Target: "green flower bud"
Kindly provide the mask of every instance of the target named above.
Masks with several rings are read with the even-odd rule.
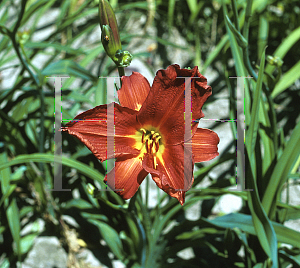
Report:
[[[101,40],[105,50],[107,54],[115,63],[118,67],[124,67],[118,62],[122,62],[119,57],[115,56],[117,51],[122,50],[122,49],[118,27],[114,12],[108,1],[104,0],[100,0],[99,3],[99,11],[100,27],[102,32],[101,35]]]
[[[274,65],[277,67],[281,67],[283,63],[283,60],[277,56],[274,57],[269,55],[268,57],[267,55],[267,60],[269,64]]]
[[[30,37],[30,32],[29,30],[25,30],[23,31],[19,31],[18,30],[17,35],[19,39],[19,43],[22,45],[23,45],[27,42]]]
[[[92,184],[88,183],[87,186],[87,191],[90,195],[94,195],[94,192],[95,188]]]

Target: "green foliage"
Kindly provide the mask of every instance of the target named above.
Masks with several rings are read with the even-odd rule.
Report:
[[[283,189],[289,190],[289,184],[299,184],[300,146],[299,70],[300,66],[300,11],[297,0],[233,1],[163,1],[159,0],[141,1],[110,1],[118,20],[122,47],[145,64],[152,73],[173,63],[168,50],[186,53],[185,66],[197,65],[204,75],[213,71],[218,75],[212,85],[215,94],[208,101],[213,104],[217,93],[229,93],[225,100],[230,108],[227,120],[236,117],[236,80],[227,77],[252,75],[253,79],[245,79],[245,148],[246,164],[245,177],[246,187],[254,191],[230,191],[235,185],[235,172],[236,156],[234,144],[229,145],[222,154],[208,165],[198,164],[192,189],[188,191],[185,205],[160,192],[156,206],[149,207],[148,186],[144,195],[139,191],[128,203],[110,191],[95,191],[91,196],[90,185],[106,190],[103,180],[107,169],[86,148],[72,137],[63,136],[62,158],[54,157],[54,84],[48,77],[56,74],[70,76],[62,84],[62,117],[70,120],[81,111],[107,102],[105,81],[97,77],[116,76],[116,66],[106,55],[101,42],[97,0],[79,1],[32,0],[12,1],[5,0],[0,3],[0,188],[0,267],[14,267],[23,262],[38,236],[47,235],[59,237],[70,255],[74,253],[68,235],[68,228],[77,230],[76,242],[85,241],[80,246],[99,250],[99,261],[111,267],[113,260],[119,259],[128,267],[289,267],[300,267],[300,232],[284,226],[287,220],[300,220],[300,206],[281,201]],[[226,215],[214,215],[212,208],[221,197],[229,193],[242,198],[243,206],[239,212]],[[62,161],[63,189],[72,189],[65,192],[48,191],[54,188],[54,174],[53,163]],[[192,206],[200,207],[201,216],[191,221],[185,216]],[[156,44],[158,48],[137,50],[138,44],[149,40]],[[131,28],[141,17],[146,19],[140,32]],[[71,216],[79,225],[66,227],[64,216]],[[182,43],[172,41],[175,29],[186,42]],[[223,170],[218,179],[212,179],[210,173],[215,170]],[[237,136],[237,126],[231,121],[232,136]],[[188,249],[192,253],[188,259],[182,257],[182,252]],[[39,219],[45,223],[45,231],[40,230]],[[209,182],[205,188],[201,184],[206,178]],[[99,36],[95,40],[95,31]]]

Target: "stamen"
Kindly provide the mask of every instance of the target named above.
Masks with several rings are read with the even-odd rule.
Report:
[[[159,144],[157,140],[155,143],[155,148],[157,153],[159,149]]]
[[[153,153],[153,149],[152,151],[153,147],[153,142],[152,139],[149,147],[149,152],[152,153]]]
[[[148,154],[149,152],[148,140],[149,141],[147,138],[146,143],[146,150]]]
[[[157,163],[156,156],[154,154],[153,158],[154,164],[154,168],[155,170],[158,164]]]
[[[156,147],[157,147],[156,142],[154,143],[154,140],[152,143],[152,155],[153,154],[157,152]],[[155,144],[155,148],[153,145],[154,144]]]
[[[157,163],[156,154],[159,150],[159,140],[162,138],[159,133],[154,131],[155,130],[148,131],[143,128],[140,129],[142,135],[141,140],[142,144],[144,144],[146,151],[147,154],[151,154],[152,155],[154,160],[154,167],[156,170]]]
[[[152,143],[152,141],[149,141],[147,138],[146,145],[147,153],[151,153]]]
[[[144,143],[144,137],[145,133],[143,131],[142,136],[142,143]]]
[[[139,129],[143,132],[142,135],[142,143],[146,142],[144,141],[144,137],[146,133],[146,130],[143,128]]]

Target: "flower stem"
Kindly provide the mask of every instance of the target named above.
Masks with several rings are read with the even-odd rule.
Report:
[[[234,23],[236,28],[240,33],[240,31],[239,23],[238,18],[239,20],[238,15],[236,2],[235,0],[231,0],[232,7],[234,14]]]
[[[243,47],[243,55],[244,63],[248,71],[253,78],[257,81],[257,75],[253,69],[250,62],[249,55],[248,47],[249,45],[248,38],[249,34],[249,30],[251,14],[253,0],[247,0],[247,3],[245,17],[245,21],[243,29],[243,37],[247,40],[248,44],[244,49]]]
[[[125,76],[125,68],[123,67],[118,67],[119,76],[121,76],[119,77]]]
[[[124,76],[125,76],[125,68],[123,67],[118,67],[118,69],[120,80],[120,84],[122,87],[122,81],[121,77]]]

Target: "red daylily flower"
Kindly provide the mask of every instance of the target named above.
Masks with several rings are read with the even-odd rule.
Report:
[[[134,71],[131,76],[122,76],[122,86],[118,93],[120,104],[114,103],[99,106],[78,115],[62,129],[82,141],[102,163],[106,159],[115,158],[115,167],[111,172],[115,177],[115,189],[122,189],[116,192],[124,199],[129,199],[135,194],[146,175],[150,173],[157,186],[173,197],[177,198],[182,206],[185,201],[185,193],[191,186],[193,182],[193,168],[195,162],[208,161],[219,155],[217,146],[220,140],[216,133],[208,129],[197,128],[199,119],[203,117],[202,107],[207,98],[212,94],[211,87],[207,85],[207,80],[198,70],[198,66],[190,70],[181,68],[177,65],[171,65],[165,70],[159,70],[154,79],[152,87],[144,76]],[[181,77],[191,77],[192,121],[190,139],[185,141],[185,80]],[[111,118],[114,123],[114,133],[108,131],[108,110],[115,111]],[[112,136],[114,143],[112,153],[107,150]],[[113,188],[106,176],[105,181]]]

